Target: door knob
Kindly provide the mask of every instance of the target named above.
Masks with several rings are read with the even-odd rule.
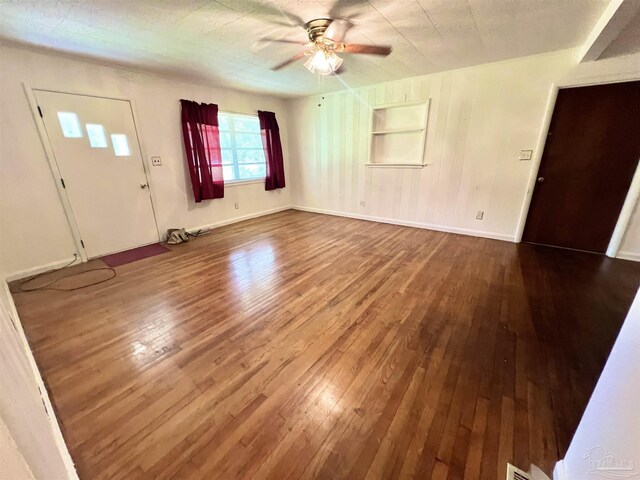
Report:
[[[545,181],[544,177],[539,177],[537,180],[538,183],[543,183]]]
[[[142,189],[146,189],[148,186],[148,184],[141,184],[140,187]]]

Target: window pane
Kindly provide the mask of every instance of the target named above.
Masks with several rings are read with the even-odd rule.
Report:
[[[233,164],[233,151],[229,149],[223,149],[221,152],[222,163],[227,164]]]
[[[230,120],[228,116],[224,114],[219,113],[218,116],[219,130],[227,130],[227,132],[230,128]]]
[[[226,181],[235,180],[235,176],[233,166],[223,166],[223,179]]]
[[[260,134],[240,133],[236,135],[236,148],[253,148],[258,149],[262,148],[262,142]]]
[[[220,132],[220,145],[222,149],[228,149],[232,148],[231,135],[231,133],[225,132]]]
[[[111,141],[113,146],[114,152],[116,156],[130,156],[130,151],[126,134],[111,134]]]
[[[257,116],[247,115],[239,115],[219,112],[218,116],[224,181],[229,181],[264,178],[266,170],[259,120]]]
[[[251,149],[249,150],[238,150],[237,153],[238,159],[238,163],[256,163],[265,162],[264,151],[261,149]]]
[[[235,116],[233,119],[235,131],[240,132],[250,132],[259,133],[260,130],[259,125],[259,120],[257,117],[241,116]]]
[[[260,178],[264,178],[266,174],[266,164],[244,164],[239,166],[240,179]]]
[[[103,126],[99,124],[86,124],[86,129],[90,144],[92,148],[108,148],[107,141],[105,131]]]
[[[78,117],[76,113],[72,112],[57,112],[58,119],[62,130],[63,136],[67,138],[82,138],[83,136],[82,131]]]

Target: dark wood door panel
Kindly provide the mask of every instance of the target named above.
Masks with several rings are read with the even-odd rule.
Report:
[[[605,253],[640,157],[640,81],[565,89],[559,91],[523,237],[524,241],[589,251]]]

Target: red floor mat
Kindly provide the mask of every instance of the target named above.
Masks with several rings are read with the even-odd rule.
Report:
[[[104,256],[100,258],[104,263],[113,268],[119,266],[170,251],[168,248],[158,243],[154,244],[148,245]]]

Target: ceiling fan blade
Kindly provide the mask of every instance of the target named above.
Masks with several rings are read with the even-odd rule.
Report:
[[[310,42],[303,42],[295,40],[280,39],[276,38],[272,38],[266,37],[268,38],[264,38],[260,39],[260,42],[271,43],[283,43],[290,44],[301,45],[303,46],[308,44]]]
[[[270,70],[272,70],[276,71],[281,69],[299,60],[305,56],[304,52],[301,52],[287,60],[277,65]]]
[[[351,28],[352,24],[348,20],[344,19],[334,19],[331,23],[327,28],[323,35],[323,37],[328,39],[336,43],[343,41],[344,38],[348,30]]]
[[[345,53],[362,54],[368,54],[385,56],[389,55],[392,51],[392,47],[390,46],[365,45],[361,44],[345,44],[341,51]]]
[[[304,29],[304,21],[298,16],[288,11],[283,10],[277,2],[274,2],[275,4],[262,3],[256,6],[256,10],[252,14],[263,18],[268,17],[268,21],[269,21],[275,24],[300,27]]]
[[[371,8],[370,3],[366,0],[335,0],[328,13],[330,18],[353,18],[359,14],[353,10],[355,9],[358,10],[365,6]]]

